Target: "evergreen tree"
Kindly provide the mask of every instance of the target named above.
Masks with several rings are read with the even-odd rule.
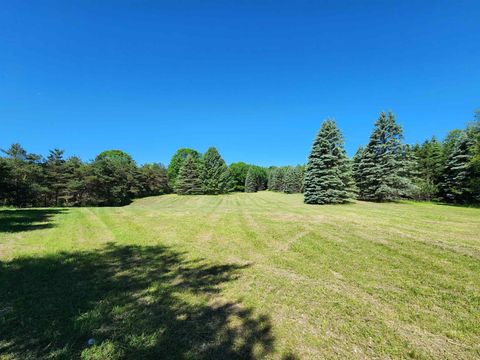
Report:
[[[203,191],[206,194],[223,194],[232,191],[234,186],[232,177],[228,167],[215,147],[210,147],[204,155],[202,159],[203,168],[202,169]]]
[[[254,169],[252,168],[254,167],[250,167],[247,173],[247,174],[245,182],[245,192],[250,193],[257,192],[257,181]]]
[[[91,165],[91,183],[90,190],[94,192],[92,197],[97,205],[127,205],[139,193],[139,189],[137,179],[137,166],[131,156],[120,150],[108,150],[99,154]]]
[[[359,183],[362,181],[364,175],[362,171],[364,169],[360,165],[362,161],[364,152],[364,147],[360,146],[354,156],[352,160],[352,172],[354,183],[354,187],[353,192],[357,198],[358,197],[363,198],[363,195],[357,185]]]
[[[66,188],[67,184],[67,174],[64,167],[65,163],[63,156],[64,150],[55,149],[50,151],[50,153],[45,164],[45,173],[46,186],[48,189],[49,197],[52,199],[48,202],[56,206],[60,205],[59,204],[59,200],[63,194],[63,192]]]
[[[304,201],[308,204],[317,204],[340,203],[346,202],[351,195],[351,174],[349,162],[343,144],[343,138],[334,121],[327,119],[322,124],[313,144],[306,168],[304,184]]]
[[[290,166],[286,168],[284,179],[284,187],[283,191],[286,193],[302,193],[303,177],[303,170],[301,166]]]
[[[286,171],[286,167],[278,167],[273,170],[272,177],[272,187],[268,189],[275,191],[280,192],[284,190],[285,185],[284,180]]]
[[[357,173],[356,177],[359,194],[359,198],[364,200],[383,201],[389,201],[408,196],[412,189],[412,185],[405,164],[405,149],[402,143],[402,128],[396,123],[394,115],[390,112],[386,115],[383,111],[376,122],[368,144],[363,151],[361,155],[361,161],[355,165]]]
[[[10,169],[8,165],[8,163],[4,158],[0,157],[0,206],[5,206],[9,204],[9,200],[8,194],[10,191],[10,179],[11,181]]]
[[[475,138],[480,132],[480,127],[475,128],[468,128],[459,136],[447,161],[444,177],[444,189],[447,201],[452,201],[458,203],[463,203],[476,202],[480,201],[480,194],[478,186],[478,177],[480,173],[476,172],[475,166],[472,166],[472,159],[474,158]]]
[[[471,142],[470,151],[469,151],[471,156],[469,166],[470,172],[470,176],[469,187],[472,193],[472,198],[475,203],[480,203],[480,110],[475,111],[475,121],[468,127],[466,132]]]
[[[202,194],[202,190],[201,167],[200,162],[193,154],[189,154],[186,158],[178,174],[176,181],[175,188],[175,192],[180,195],[193,195]]]
[[[95,201],[89,199],[94,197],[94,186],[93,179],[95,178],[93,174],[91,165],[83,163],[79,158],[74,156],[66,160],[64,167],[66,175],[66,185],[65,194],[62,198],[66,206],[83,206],[91,203],[95,203]],[[90,187],[86,185],[92,185]]]
[[[251,165],[247,174],[245,185],[245,192],[255,192],[265,190],[267,187],[268,176],[266,170],[258,166]]]
[[[1,151],[7,156],[4,160],[4,168],[8,170],[9,179],[5,179],[5,188],[7,192],[4,196],[4,201],[17,207],[34,206],[44,206],[44,194],[46,190],[42,185],[43,181],[43,171],[41,165],[42,157],[38,155],[29,153],[19,144],[12,144],[9,149]]]
[[[415,167],[415,177],[411,178],[416,187],[416,190],[412,197],[418,200],[432,200],[440,196],[441,184],[443,171],[445,166],[444,161],[442,144],[433,136],[431,140],[427,140],[420,145],[416,145],[411,148],[411,155],[416,164]]]
[[[193,149],[186,148],[182,148],[177,150],[173,156],[167,169],[167,174],[170,188],[174,189],[176,181],[179,171],[188,155],[192,155],[194,159],[200,159],[200,153]]]

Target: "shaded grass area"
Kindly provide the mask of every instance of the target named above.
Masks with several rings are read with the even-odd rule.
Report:
[[[0,265],[0,353],[21,359],[55,358],[69,359],[77,358],[111,359],[115,358],[170,359],[208,359],[213,358],[248,359],[270,352],[273,342],[269,316],[255,316],[250,309],[233,302],[223,300],[215,297],[221,284],[236,279],[243,266],[227,264],[219,265],[208,265],[198,261],[186,261],[181,254],[162,246],[143,247],[109,245],[95,251],[64,253],[38,258],[20,258]],[[86,341],[93,337],[98,345],[89,348]]]
[[[51,221],[54,216],[63,213],[69,210],[63,209],[9,209],[7,210],[0,210],[0,232],[19,232],[37,230],[50,228],[54,226]]]
[[[382,203],[357,202],[338,206],[306,206],[300,196],[264,192],[255,194],[232,194],[225,196],[164,196],[141,199],[124,208],[80,208],[32,216],[50,210],[34,209],[12,216],[13,210],[0,211],[5,220],[0,236],[0,359],[48,358],[125,359],[149,358],[210,359],[296,359],[480,359],[480,209],[414,202]],[[88,338],[96,338],[97,344],[91,347],[85,345]],[[8,230],[19,224],[26,226],[13,231]],[[38,229],[29,225],[48,225]]]

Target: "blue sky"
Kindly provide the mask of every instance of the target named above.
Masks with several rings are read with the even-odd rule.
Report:
[[[242,161],[263,165],[303,164],[322,120],[327,117],[335,118],[345,137],[347,150],[351,156],[358,146],[367,142],[373,123],[381,110],[393,109],[404,129],[406,141],[412,143],[434,135],[441,138],[451,129],[465,126],[480,103],[480,1],[205,1],[29,1],[3,0],[0,7],[0,149],[19,141],[28,151],[45,154],[54,147],[66,149],[67,155],[77,155],[88,161],[102,150],[114,148],[128,151],[139,163],[159,161],[167,164],[177,147],[192,147],[204,152],[210,145],[216,146],[228,162]]]

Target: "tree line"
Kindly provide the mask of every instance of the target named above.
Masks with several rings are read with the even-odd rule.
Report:
[[[306,165],[264,167],[238,162],[227,165],[216,148],[212,146],[203,154],[193,149],[183,148],[176,151],[167,167],[159,163],[137,165],[131,156],[120,150],[110,150],[102,152],[91,161],[85,162],[76,156],[65,158],[63,150],[55,149],[50,151],[47,157],[27,152],[20,144],[14,144],[2,152],[0,159],[0,205],[21,207],[80,206],[118,206],[130,203],[134,198],[171,193],[182,195],[221,194],[232,192],[254,192],[266,190],[288,193],[304,193],[304,202],[310,204],[343,203],[355,198],[370,201],[389,201],[401,199],[432,200],[460,203],[480,203],[480,112],[476,112],[474,121],[461,130],[452,130],[443,141],[432,138],[420,144],[410,145],[403,144],[403,133],[392,112],[382,112],[375,123],[368,144],[360,147],[352,159],[347,158],[343,137],[334,120],[325,120],[316,136]]]
[[[304,189],[304,202],[310,204],[344,203],[354,198],[370,201],[392,201],[402,199],[433,200],[457,203],[480,203],[480,112],[476,111],[474,122],[469,123],[464,130],[451,130],[442,143],[434,138],[412,146],[403,144],[403,131],[392,112],[382,112],[376,122],[367,144],[360,147],[352,159],[348,159],[344,147],[343,137],[335,122],[330,119],[324,121],[314,141],[305,170]]]

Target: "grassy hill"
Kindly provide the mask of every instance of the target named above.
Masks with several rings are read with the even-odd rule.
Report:
[[[338,206],[306,206],[301,196],[264,192],[255,194],[180,197],[173,195],[142,199],[122,208],[0,210],[0,359],[57,358],[111,359],[122,358],[149,359],[268,358],[277,359],[364,358],[470,359],[480,357],[480,209],[421,203],[400,203],[384,204],[360,202]],[[95,346],[86,346],[90,338],[95,339]]]

